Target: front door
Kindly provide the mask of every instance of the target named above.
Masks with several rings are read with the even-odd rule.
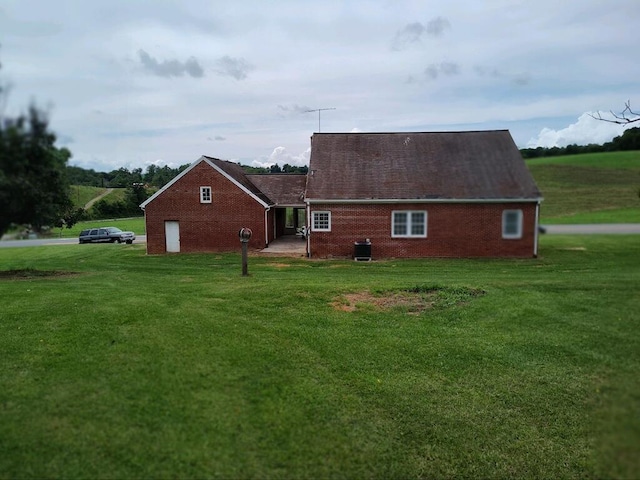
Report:
[[[165,221],[165,230],[166,248],[166,252],[171,253],[176,253],[180,252],[180,243],[179,222],[175,221]]]

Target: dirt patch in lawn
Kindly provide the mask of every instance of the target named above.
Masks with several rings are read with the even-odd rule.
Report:
[[[469,302],[471,299],[485,294],[484,290],[462,287],[418,286],[413,288],[377,292],[363,291],[343,294],[334,298],[330,305],[337,310],[347,312],[353,312],[359,310],[372,310],[376,311],[399,310],[409,314],[416,315],[428,310],[438,308],[446,308]]]
[[[80,274],[76,272],[60,271],[53,271],[30,269],[13,269],[11,270],[6,270],[0,271],[0,280],[23,280],[44,278],[76,276]]]
[[[292,265],[286,263],[282,263],[273,262],[265,264],[267,265],[267,266],[280,269],[284,268],[288,268]]]

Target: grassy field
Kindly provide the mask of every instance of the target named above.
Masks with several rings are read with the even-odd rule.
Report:
[[[146,231],[144,217],[133,217],[131,218],[98,220],[83,221],[79,222],[69,229],[67,228],[58,228],[52,229],[52,235],[56,237],[65,238],[71,238],[78,237],[80,233],[83,229],[107,226],[114,226],[121,229],[121,230],[132,231],[138,235],[144,235]]]
[[[100,245],[89,249],[77,245],[0,249],[0,353],[0,478],[454,478],[638,478],[640,474],[640,335],[640,243],[637,236],[542,236],[539,260],[408,260],[365,263],[250,257],[248,278],[240,275],[240,255],[145,256],[144,245]]]
[[[96,187],[80,185],[72,185],[70,191],[70,196],[73,202],[75,207],[83,208],[92,199],[97,197],[106,192],[107,188]]]
[[[541,224],[564,223],[640,223],[640,151],[632,151],[561,156],[528,160],[527,164],[545,198],[541,208]]]

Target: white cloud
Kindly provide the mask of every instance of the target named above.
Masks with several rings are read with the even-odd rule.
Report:
[[[161,159],[156,159],[158,160],[152,161],[148,160],[143,163],[147,166],[154,165],[157,167],[160,167],[167,166],[173,169],[176,165],[172,162],[167,162]]]
[[[595,119],[591,115],[597,116],[597,113],[585,113],[580,116],[576,122],[563,129],[555,130],[546,127],[542,129],[536,138],[531,138],[526,146],[529,148],[544,147],[548,148],[555,147],[564,147],[571,144],[583,145],[594,144],[603,144],[622,134],[626,128],[631,126],[620,125]]]
[[[287,0],[279,2],[222,2],[163,0],[150,9],[145,2],[121,2],[116,10],[108,0],[65,0],[63,9],[56,3],[39,0],[0,0],[0,83],[13,85],[3,115],[20,114],[32,101],[41,106],[51,105],[51,128],[62,142],[71,138],[72,164],[109,171],[122,167],[143,167],[159,158],[179,166],[205,155],[251,163],[305,164],[310,135],[318,129],[318,115],[303,111],[334,106],[331,112],[322,112],[322,132],[348,132],[355,126],[367,132],[509,129],[518,145],[541,142],[574,141],[564,129],[586,111],[620,109],[626,99],[639,104],[640,62],[628,61],[638,55],[636,43],[628,41],[628,25],[640,23],[638,0],[615,0],[616,9],[603,1],[560,2],[556,0],[467,2],[432,0],[427,8],[414,0],[371,0],[364,9],[340,0],[323,0],[310,9],[306,2]],[[286,150],[272,155],[273,146],[286,146]],[[595,131],[612,127],[601,122]],[[599,141],[594,132],[586,141]]]
[[[287,164],[294,166],[299,166],[308,165],[311,151],[311,148],[307,148],[305,151],[298,155],[290,154],[285,147],[280,146],[275,148],[271,154],[267,157],[261,157],[252,161],[252,165],[258,167],[269,167],[277,163],[281,167]]]

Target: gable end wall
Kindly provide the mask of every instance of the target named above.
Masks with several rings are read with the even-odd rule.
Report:
[[[256,249],[265,247],[265,209],[253,198],[205,162],[201,162],[146,206],[145,211],[147,242],[147,254],[161,254],[166,252],[164,221],[178,221],[180,226],[180,252],[239,251],[241,248],[237,233],[241,227],[249,227],[254,231],[248,247]],[[200,203],[200,186],[212,186],[212,202],[207,204]]]

